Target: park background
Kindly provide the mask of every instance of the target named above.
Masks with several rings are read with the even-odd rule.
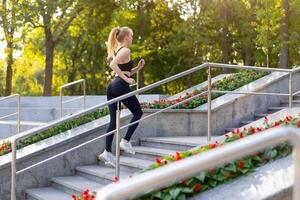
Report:
[[[0,11],[0,96],[18,93],[25,96],[59,95],[59,86],[82,78],[87,80],[87,95],[101,95],[105,94],[107,84],[114,76],[106,61],[106,43],[110,30],[117,26],[128,26],[134,30],[134,41],[131,47],[132,57],[136,65],[140,58],[144,58],[146,62],[145,69],[141,72],[139,81],[141,86],[149,84],[170,76],[205,62],[213,62],[287,68],[299,65],[300,61],[300,0],[123,0],[1,0]],[[182,90],[207,79],[206,70],[163,86],[149,92],[154,93],[174,94]],[[75,87],[70,90],[68,94],[78,94],[80,89]],[[219,69],[212,72],[215,74],[233,72]]]

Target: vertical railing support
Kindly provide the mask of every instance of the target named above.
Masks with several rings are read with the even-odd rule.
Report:
[[[17,141],[14,137],[13,140],[11,142],[12,158],[11,169],[11,200],[16,200],[16,159],[17,149],[16,147]],[[17,114],[17,134],[20,133],[20,108],[21,104],[20,100],[20,96],[21,95],[17,94],[13,96],[17,96]]]
[[[137,71],[136,84],[136,90],[140,89],[139,88],[139,71]],[[139,98],[139,94],[135,95],[138,97],[136,98]]]
[[[208,105],[207,109],[208,113],[208,120],[207,137],[207,142],[210,142],[211,140],[211,89],[212,91],[211,86],[211,67],[209,64],[208,69],[208,92],[207,96],[208,100],[207,99],[208,104],[206,105]]]
[[[300,199],[300,141],[298,140],[296,141],[294,141],[293,156],[294,174],[294,180],[293,195],[293,199],[297,200]]]
[[[293,95],[292,90],[292,74],[290,71],[289,78],[289,108],[292,108]]]
[[[120,103],[118,100],[117,104],[116,119],[116,168],[115,175],[119,180],[120,174]]]
[[[86,82],[84,79],[83,84],[83,92],[84,100],[83,109],[86,109]]]
[[[81,83],[83,84],[82,89],[83,87],[83,109],[86,109],[86,83],[85,79],[81,79],[79,80],[65,84],[60,87],[60,118],[64,117],[63,116],[63,89],[64,89],[71,86],[76,84]],[[82,98],[82,96],[81,96],[78,98]],[[67,102],[71,102],[71,100],[70,100]],[[76,98],[74,99],[79,99],[77,98]]]

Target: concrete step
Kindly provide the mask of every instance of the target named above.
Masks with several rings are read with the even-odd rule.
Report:
[[[268,113],[273,113],[281,110],[286,108],[288,107],[283,107],[279,106],[281,107],[268,107]]]
[[[254,116],[255,120],[256,120],[260,119],[269,115],[268,113],[258,113],[260,114],[255,114]]]
[[[84,177],[78,176],[65,176],[63,177],[56,177],[52,178],[53,186],[54,188],[59,189],[71,195],[75,193],[77,194],[81,194],[85,189],[89,189],[92,192],[94,192],[100,189],[105,185],[88,179]]]
[[[298,95],[293,97],[294,100],[300,100],[300,95],[298,93]]]
[[[171,150],[180,151],[184,151],[200,145],[205,145],[207,142],[207,137],[203,136],[188,136],[184,137],[153,137],[141,138],[140,141],[141,146],[158,148]]]
[[[153,164],[153,161],[146,160],[144,159],[136,158],[135,155],[132,155],[132,157],[122,156],[120,158],[120,163],[123,168],[128,170],[129,171],[133,171],[137,172],[143,170],[147,168],[152,164]]]
[[[86,166],[82,166],[76,167],[76,172],[78,176],[84,177],[88,179],[105,185],[110,183],[114,181],[115,179],[115,168],[110,167],[101,165],[90,165]],[[121,169],[120,172],[120,178],[123,179],[133,175],[132,173],[127,171],[123,169]]]
[[[244,120],[246,121],[241,121],[241,127],[251,123],[255,121],[253,120]]]
[[[233,131],[237,129],[238,128],[226,128],[225,131],[225,133],[228,133]]]
[[[46,187],[42,188],[30,189],[26,190],[27,196],[26,200],[70,200],[71,198],[70,194],[68,194],[60,190],[56,189],[52,187]]]
[[[281,101],[281,102],[280,106],[289,107],[289,101],[288,100],[285,100]],[[293,100],[292,103],[293,106],[296,107],[300,107],[300,100]]]
[[[164,149],[158,148],[148,147],[138,146],[134,146],[134,147],[136,154],[134,155],[128,154],[130,153],[122,152],[123,157],[124,156],[131,157],[142,159],[145,160],[155,161],[156,158],[159,157],[166,155],[175,155],[177,151]]]

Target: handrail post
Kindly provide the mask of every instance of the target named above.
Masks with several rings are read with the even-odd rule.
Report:
[[[17,120],[18,120],[17,125],[17,133],[20,133],[20,105],[21,107],[20,102],[20,96],[19,93],[17,97],[18,105],[18,109],[17,113],[18,111]]]
[[[292,74],[290,71],[289,76],[289,108],[292,108],[293,95],[292,90]]]
[[[208,92],[207,96],[208,100],[207,99],[208,105],[207,103],[208,108],[207,106],[208,115],[208,119],[207,136],[207,142],[210,142],[211,140],[211,67],[209,64],[208,69]]]
[[[62,91],[63,87],[61,87],[60,90],[60,118],[64,117],[63,116],[63,106],[62,95]]]
[[[137,75],[136,80],[137,78],[136,83],[136,90],[140,89],[139,88],[139,71],[137,71]],[[137,94],[137,98],[139,98],[139,94]]]
[[[11,143],[12,155],[11,172],[11,200],[16,200],[16,150],[17,152],[16,145],[17,141],[14,139]]]
[[[86,81],[85,79],[81,79],[76,81],[75,81],[65,84],[61,86],[60,87],[60,118],[64,117],[63,116],[63,92],[62,92],[64,88],[66,88],[76,84],[81,83],[83,84],[83,109],[86,109]],[[81,95],[80,98],[82,97]]]
[[[83,83],[83,90],[84,100],[83,104],[84,102],[83,107],[85,110],[86,108],[86,81],[84,78]]]
[[[13,141],[11,143],[12,156],[11,171],[11,200],[16,200],[16,157],[17,151],[16,146],[17,142],[14,138]],[[18,111],[17,120],[17,134],[20,133],[20,96],[21,95],[17,94],[17,102],[18,100],[17,107]]]
[[[293,157],[294,171],[294,178],[293,195],[293,199],[297,200],[300,199],[300,181],[299,183],[300,175],[300,141],[298,140],[299,141],[294,141]]]
[[[116,120],[116,168],[115,175],[119,180],[120,174],[120,101],[117,102]]]

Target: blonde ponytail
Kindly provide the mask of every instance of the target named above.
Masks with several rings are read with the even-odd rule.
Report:
[[[118,44],[122,42],[124,39],[126,35],[132,34],[132,30],[130,28],[126,27],[117,27],[112,29],[109,35],[107,43],[107,55],[108,53],[107,59],[108,61],[112,59],[114,57],[115,51],[118,46]]]
[[[107,44],[107,55],[108,53],[107,59],[109,60],[113,58],[115,50],[117,47],[118,46],[117,35],[120,31],[120,28],[118,27],[114,28],[113,28],[110,33],[109,36]]]

